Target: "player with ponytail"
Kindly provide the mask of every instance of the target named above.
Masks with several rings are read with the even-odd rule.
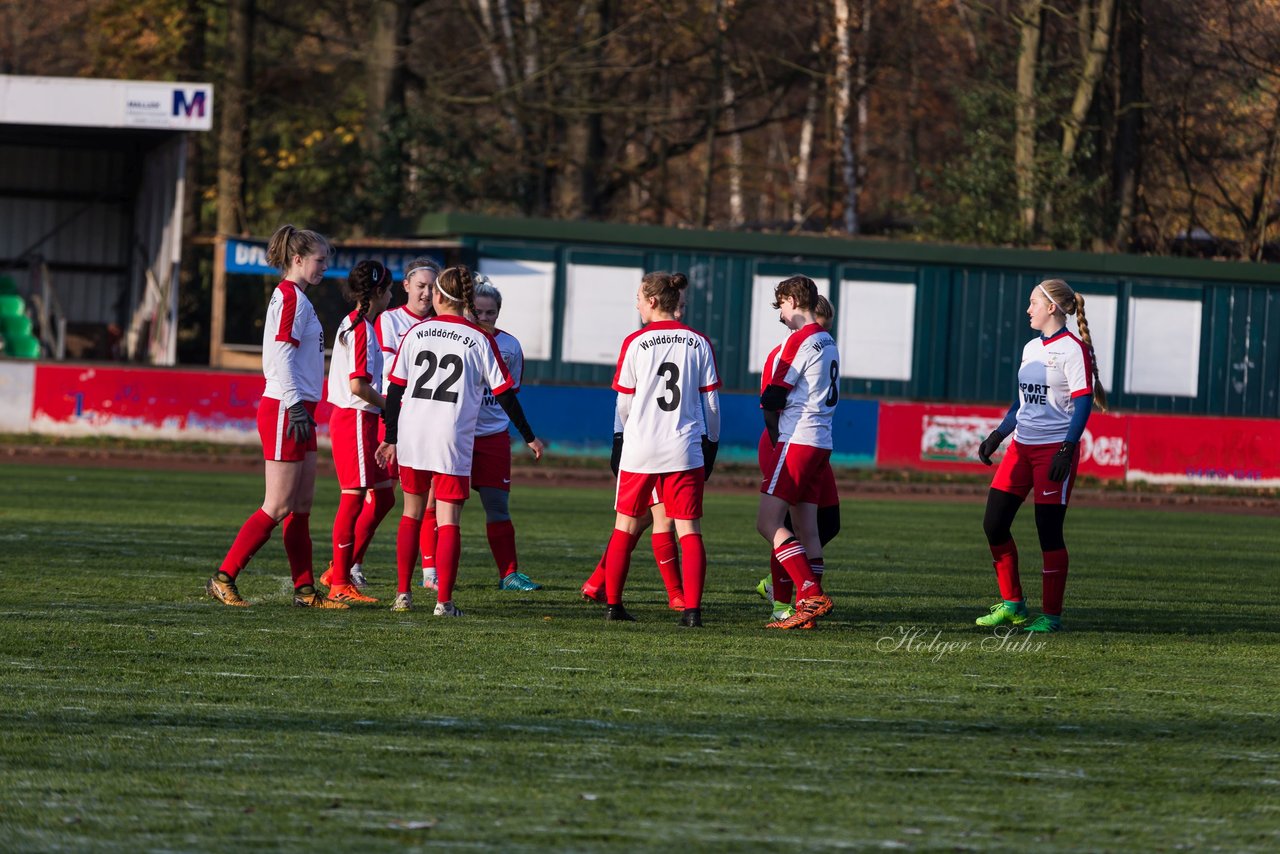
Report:
[[[390,301],[392,280],[389,271],[378,261],[366,260],[354,265],[343,292],[356,308],[341,321],[335,341],[330,366],[327,398],[333,408],[329,424],[335,470],[341,491],[332,534],[333,556],[329,569],[320,577],[320,583],[329,587],[329,599],[349,603],[371,603],[377,600],[362,593],[363,572],[357,585],[352,570],[357,524],[370,504],[370,493],[381,490],[389,496],[394,482],[389,472],[376,461],[379,415],[386,405],[383,390],[383,357],[373,325]]]
[[[643,276],[635,300],[644,327],[623,341],[612,386],[618,395],[614,459],[618,476],[615,504],[616,519],[605,557],[606,620],[634,620],[623,606],[622,596],[632,553],[655,495],[674,524],[680,542],[683,604],[680,626],[701,627],[701,598],[705,580],[706,556],[700,530],[704,482],[713,467],[720,429],[718,390],[721,384],[710,340],[675,319],[681,293],[689,284],[681,273],[651,272]]]
[[[305,292],[322,282],[332,250],[327,240],[316,232],[284,225],[273,234],[267,249],[267,261],[285,274],[269,302],[263,336],[263,370],[266,381],[258,412],[258,427],[265,460],[265,497],[261,508],[246,520],[217,572],[206,583],[206,593],[226,606],[248,606],[238,591],[235,579],[270,536],[276,525],[280,523],[294,587],[294,606],[343,609],[349,606],[320,595],[314,586],[309,518],[314,498],[317,450],[314,414],[321,396],[324,379],[324,332]]]
[[[468,311],[475,317],[475,281],[470,269],[457,265],[440,272],[432,293],[434,315],[406,331],[390,373],[385,418],[385,439],[377,453],[382,464],[397,463],[404,496],[404,509],[397,542],[398,588],[393,610],[412,610],[410,583],[420,548],[424,553],[422,520],[428,494],[435,494],[437,529],[435,562],[438,576],[436,616],[463,616],[452,600],[460,551],[459,523],[462,505],[469,496],[476,426],[486,389],[493,395],[538,459],[545,446],[534,434],[515,395],[512,379],[493,338],[463,315]]]
[[[1065,516],[1079,461],[1079,444],[1095,401],[1105,412],[1107,399],[1099,379],[1093,344],[1084,312],[1084,297],[1074,292],[1063,279],[1050,279],[1040,282],[1031,292],[1027,313],[1031,328],[1041,334],[1025,345],[1018,374],[1018,395],[1002,422],[978,447],[978,458],[988,466],[1003,440],[1012,433],[1013,441],[996,472],[989,492],[983,525],[993,558],[1001,600],[975,621],[981,627],[1016,626],[1031,632],[1050,632],[1059,630],[1069,561],[1063,533]],[[1042,615],[1031,621],[1020,585],[1018,553],[1010,528],[1028,492],[1034,492],[1035,520],[1043,558]],[[1069,332],[1066,318],[1075,316],[1081,336]]]

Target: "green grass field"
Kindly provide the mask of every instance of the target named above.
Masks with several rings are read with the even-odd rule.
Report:
[[[519,489],[512,498],[525,570],[548,588],[532,595],[498,592],[477,501],[466,509],[459,603],[466,619],[434,620],[426,609],[398,616],[381,607],[331,613],[289,608],[289,578],[278,531],[240,580],[252,609],[225,609],[204,597],[201,586],[262,494],[258,476],[0,466],[0,537],[6,555],[0,582],[0,849],[407,849],[430,846],[575,849],[934,849],[1275,850],[1280,844],[1280,522],[1273,518],[1123,510],[1073,510],[1067,522],[1072,561],[1065,632],[1024,645],[1002,644],[971,626],[995,597],[978,504],[847,502],[844,532],[828,551],[828,585],[838,609],[816,632],[765,633],[766,606],[750,591],[766,569],[751,496],[709,494],[705,532],[710,563],[703,632],[677,629],[643,542],[627,589],[638,624],[609,624],[575,593],[609,535],[611,494],[598,490]],[[394,514],[369,555],[375,595],[393,594]],[[1024,585],[1038,606],[1037,544],[1028,511],[1015,527],[1025,560]],[[323,480],[312,527],[322,568],[337,489]]]

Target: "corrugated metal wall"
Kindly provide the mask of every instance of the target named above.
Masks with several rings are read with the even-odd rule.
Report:
[[[39,253],[50,262],[54,286],[65,313],[73,321],[125,323],[129,304],[128,286],[132,196],[137,187],[130,156],[125,151],[84,147],[46,147],[0,143],[0,223],[0,259],[7,264],[21,264],[24,253]],[[26,271],[18,269],[15,276],[23,283]]]
[[[1081,293],[1115,300],[1114,341],[1096,343],[1107,348],[1114,367],[1108,392],[1112,408],[1127,411],[1280,417],[1280,285],[1126,276],[964,265],[857,262],[809,257],[784,258],[704,251],[647,250],[631,246],[576,245],[560,241],[465,240],[472,261],[481,256],[556,262],[553,358],[526,365],[529,380],[608,385],[611,367],[563,362],[559,357],[562,347],[566,266],[570,263],[602,263],[613,257],[619,266],[684,271],[690,280],[686,321],[712,338],[726,389],[748,391],[758,388],[758,366],[749,364],[752,283],[755,274],[784,276],[783,269],[829,278],[838,321],[859,307],[839,304],[840,281],[903,281],[917,286],[911,378],[902,382],[843,377],[841,393],[863,397],[1005,404],[1013,400],[1022,348],[1034,336],[1024,313],[1033,287],[1044,278],[1061,274]],[[1202,302],[1198,388],[1195,396],[1136,394],[1125,389],[1131,298],[1152,297]]]

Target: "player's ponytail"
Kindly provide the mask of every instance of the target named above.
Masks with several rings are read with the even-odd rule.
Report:
[[[834,309],[830,301],[824,296],[819,295],[813,307],[813,312],[816,320],[829,332],[831,328],[834,320]]]
[[[452,305],[470,313],[471,317],[475,318],[475,281],[472,273],[466,266],[458,265],[446,269],[439,274],[436,286],[442,297]]]
[[[1085,296],[1076,293],[1076,316],[1081,339],[1088,347],[1093,371],[1093,398],[1097,406],[1104,412],[1108,410],[1107,394],[1100,380],[1098,364],[1085,312]]]
[[[1076,293],[1063,279],[1048,279],[1036,286],[1047,295],[1050,301],[1063,315],[1076,317],[1081,341],[1088,347],[1093,377],[1093,400],[1103,412],[1108,410],[1106,391],[1101,384],[1096,355],[1084,309],[1086,297]]]
[[[355,302],[358,316],[352,322],[352,328],[364,321],[374,296],[384,293],[391,284],[391,277],[385,266],[375,260],[364,260],[356,263],[343,287],[344,296],[349,300]],[[342,339],[345,344],[346,337],[343,332]]]
[[[326,253],[331,251],[331,246],[324,236],[312,230],[298,229],[291,224],[285,224],[278,228],[269,240],[266,257],[269,265],[283,272],[288,273],[292,258],[298,255],[308,255],[323,249]]]
[[[680,293],[688,287],[687,277],[682,273],[670,273],[663,271],[657,271],[644,274],[641,291],[645,298],[653,298],[657,300],[656,307],[665,313],[674,315],[679,306]]]

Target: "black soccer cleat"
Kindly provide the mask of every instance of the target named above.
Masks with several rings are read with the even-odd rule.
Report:
[[[623,605],[618,604],[607,606],[604,617],[608,621],[625,621],[634,622],[635,618],[627,612]]]
[[[678,624],[682,627],[691,628],[702,628],[702,624],[700,608],[686,608],[683,612]]]

